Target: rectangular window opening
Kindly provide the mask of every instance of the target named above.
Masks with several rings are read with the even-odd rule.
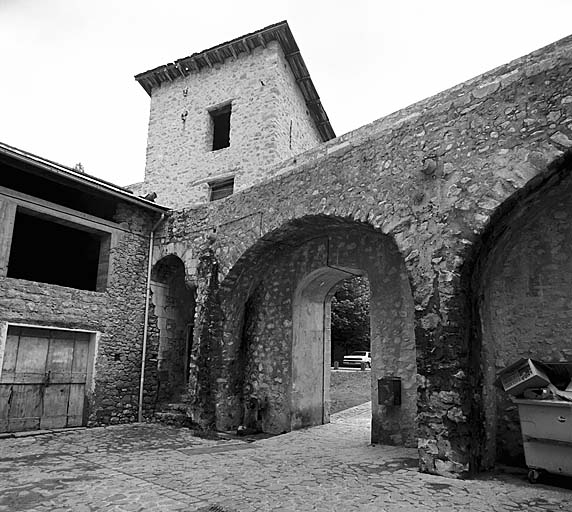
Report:
[[[235,177],[223,180],[209,183],[210,191],[210,202],[215,201],[224,198],[233,194],[234,188],[234,178]]]
[[[209,111],[212,120],[213,130],[213,140],[212,151],[214,151],[225,148],[230,146],[230,127],[231,105],[230,103],[220,108],[214,109]]]
[[[85,228],[67,223],[59,222],[54,218],[17,209],[16,213],[8,266],[7,277],[58,285],[79,289],[94,291],[102,291],[106,290],[110,242],[111,238],[110,234]]]

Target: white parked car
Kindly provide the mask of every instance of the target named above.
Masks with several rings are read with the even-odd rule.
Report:
[[[371,352],[367,351],[356,351],[348,355],[344,356],[343,361],[343,366],[356,366],[360,367],[362,363],[365,363],[366,368],[371,368]]]

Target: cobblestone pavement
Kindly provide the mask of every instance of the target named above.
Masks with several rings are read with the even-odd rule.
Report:
[[[572,511],[572,491],[563,487],[527,483],[524,472],[496,474],[469,481],[450,480],[417,472],[416,450],[368,445],[370,411],[368,403],[332,416],[332,423],[250,443],[239,440],[212,440],[193,437],[188,430],[158,425],[142,424],[70,431],[31,437],[0,439],[0,511],[18,512],[23,511],[195,511],[208,512],[319,511],[555,511]]]

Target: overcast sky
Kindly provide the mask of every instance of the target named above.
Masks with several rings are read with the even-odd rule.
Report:
[[[475,3],[458,0],[284,0],[280,1],[220,0],[216,1],[174,0],[0,0],[0,141],[72,167],[80,161],[88,173],[121,185],[143,181],[149,105],[149,98],[132,76],[285,19],[290,25],[337,136],[568,35],[572,33],[572,0],[481,0]]]

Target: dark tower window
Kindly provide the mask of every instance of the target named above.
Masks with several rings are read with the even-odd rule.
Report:
[[[217,109],[209,111],[212,120],[213,128],[213,143],[212,150],[214,151],[231,146],[230,145],[230,128],[231,104],[226,105]]]
[[[223,198],[233,194],[234,188],[234,178],[231,178],[220,181],[209,183],[210,191],[210,201],[215,201]]]

